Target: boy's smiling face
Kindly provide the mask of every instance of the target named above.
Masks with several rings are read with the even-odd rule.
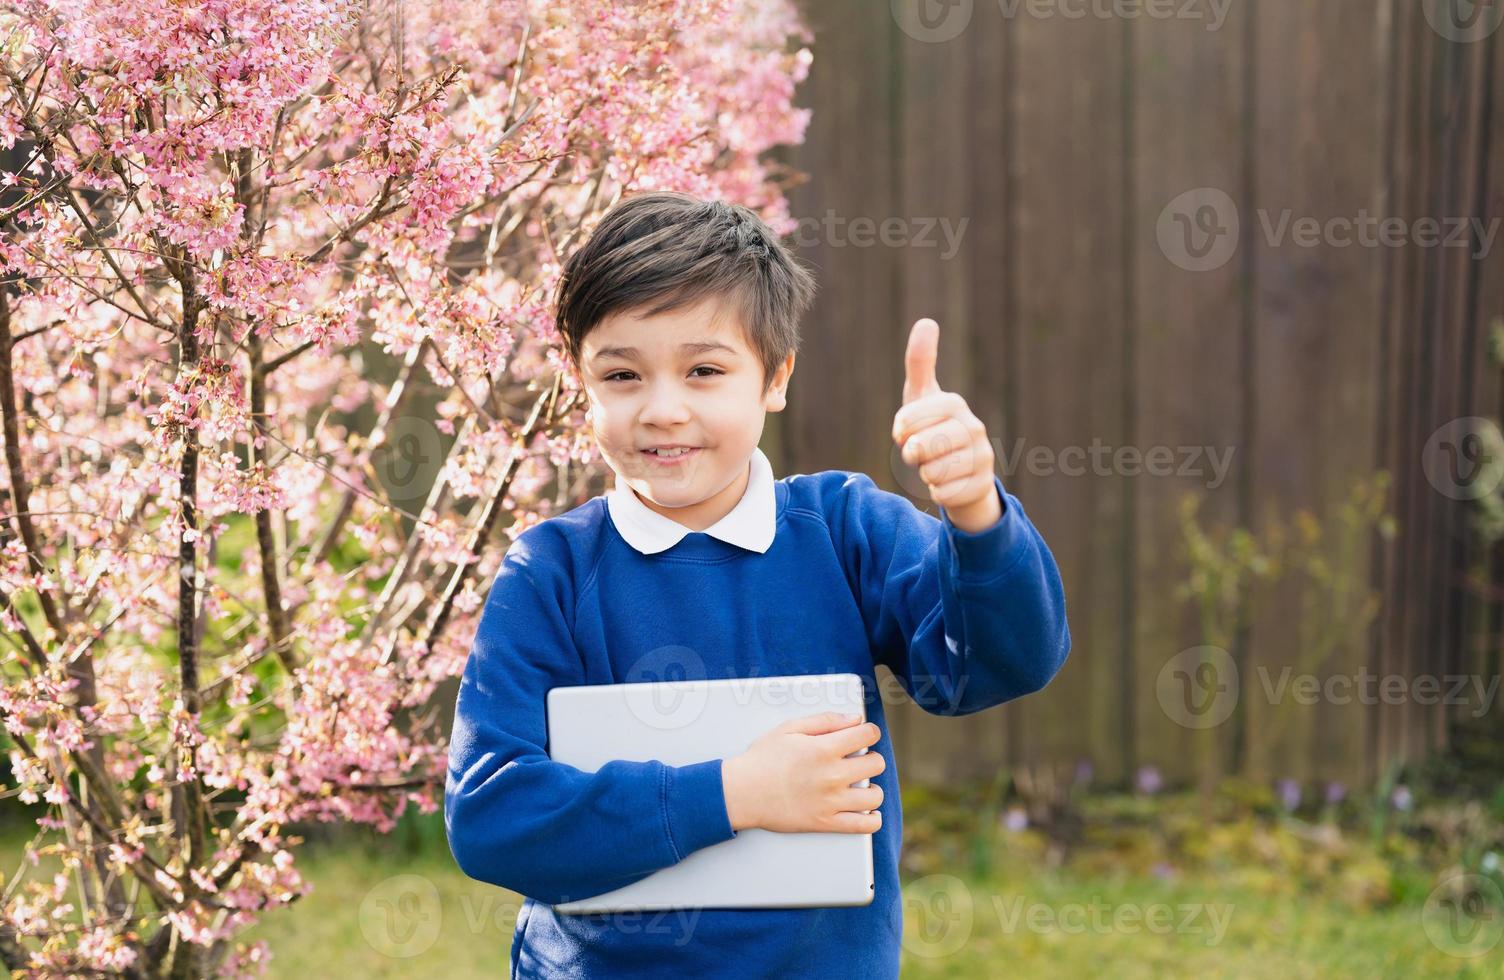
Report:
[[[761,360],[748,343],[734,308],[714,293],[694,303],[650,317],[629,310],[608,316],[587,334],[580,347],[580,379],[588,397],[593,434],[602,455],[614,472],[648,507],[695,531],[705,530],[736,507],[747,487],[750,457],[759,444],[766,411],[782,411],[796,355],[790,354],[765,387]],[[659,447],[690,447],[682,456],[667,459],[646,450]]]

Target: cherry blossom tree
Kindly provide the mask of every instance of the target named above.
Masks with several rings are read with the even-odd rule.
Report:
[[[291,903],[308,889],[294,862],[297,824],[356,821],[387,831],[408,807],[436,810],[446,753],[439,727],[453,704],[434,689],[460,673],[489,581],[512,538],[536,521],[582,501],[600,472],[552,322],[551,300],[563,258],[622,193],[665,187],[742,202],[790,232],[784,191],[793,175],[766,159],[769,148],[801,141],[808,114],[791,103],[809,64],[808,36],[789,0],[580,0],[567,4],[523,0],[12,0],[0,9],[0,230],[0,707],[14,787],[38,825],[19,875],[4,871],[0,961],[23,974],[156,976],[257,975],[269,952],[236,937],[262,911]]]

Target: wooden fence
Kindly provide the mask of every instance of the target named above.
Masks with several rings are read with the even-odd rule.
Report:
[[[770,417],[765,444],[780,474],[831,468],[862,470],[895,492],[888,424],[900,398],[904,337],[919,315],[941,323],[940,384],[964,393],[1006,454],[1043,447],[1043,465],[1020,465],[1003,476],[1051,545],[1065,580],[1074,647],[1063,673],[1041,694],[965,719],[932,718],[910,704],[892,713],[901,771],[923,781],[982,775],[1002,765],[1092,761],[1099,777],[1120,780],[1151,764],[1172,780],[1190,776],[1193,729],[1172,719],[1155,686],[1167,661],[1201,642],[1194,610],[1174,589],[1186,574],[1176,510],[1186,492],[1203,496],[1202,519],[1263,530],[1299,508],[1329,516],[1359,478],[1387,469],[1398,534],[1364,549],[1357,571],[1383,598],[1370,632],[1309,669],[1321,678],[1466,673],[1497,679],[1499,606],[1468,597],[1461,575],[1477,557],[1462,503],[1435,490],[1421,466],[1427,441],[1449,419],[1499,415],[1499,375],[1484,352],[1490,325],[1504,310],[1504,243],[1429,244],[1429,217],[1447,241],[1457,218],[1486,229],[1504,215],[1504,30],[1468,29],[1449,0],[1234,0],[1145,5],[1081,2],[808,0],[816,59],[799,101],[814,110],[807,142],[785,158],[809,177],[791,193],[803,256],[821,280],[785,414]],[[1442,745],[1448,717],[1477,710],[1479,701],[1449,708],[1406,695],[1396,705],[1330,698],[1270,720],[1267,689],[1286,665],[1303,672],[1298,596],[1286,589],[1257,611],[1231,648],[1242,691],[1230,720],[1214,729],[1225,758],[1255,774],[1364,781],[1386,760]],[[1169,448],[1178,473],[1196,447],[1232,459],[1219,485],[1205,454],[1195,474],[1062,472],[1094,447]],[[1386,218],[1407,245],[1364,242],[1361,222]]]

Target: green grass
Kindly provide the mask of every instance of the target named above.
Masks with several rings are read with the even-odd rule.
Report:
[[[1471,960],[1450,955],[1429,940],[1419,903],[1359,915],[1335,902],[1276,899],[1209,881],[1166,882],[1123,877],[1086,879],[1065,875],[1010,876],[936,890],[963,900],[944,906],[923,882],[906,884],[904,977],[990,977],[1005,971],[1011,977],[1095,976],[1107,973],[1116,978],[1198,977],[1274,978],[1331,977],[1498,977],[1504,946]]]
[[[1504,977],[1504,939],[1477,958],[1451,955],[1430,938],[1422,897],[1364,912],[1331,897],[1277,893],[1249,881],[1180,875],[1168,880],[1107,870],[1095,873],[1046,869],[1017,850],[1001,849],[995,875],[972,876],[942,863],[930,875],[904,875],[904,978],[1111,976],[1115,978],[1352,978]],[[298,865],[313,890],[290,907],[266,914],[244,937],[267,940],[273,956],[268,976],[442,977],[446,980],[505,977],[520,896],[466,878],[451,860],[436,815],[403,821],[389,838],[359,827],[299,848]],[[25,838],[7,832],[2,846],[9,874]],[[1494,917],[1484,929],[1504,930],[1504,919]]]
[[[904,977],[1038,977],[1111,975],[1116,978],[1227,977],[1285,980],[1306,977],[1504,977],[1504,942],[1475,959],[1449,955],[1428,937],[1418,901],[1362,914],[1333,900],[1276,898],[1212,880],[1163,880],[1120,875],[1085,878],[1056,872],[1008,873],[982,881],[940,874],[905,879]],[[378,977],[443,976],[445,980],[505,976],[519,896],[469,880],[431,844],[416,853],[379,846],[337,845],[311,849],[300,863],[315,890],[292,908],[268,915],[250,936],[267,940],[274,955],[271,977],[293,977],[336,966],[355,975]]]
[[[434,976],[452,979],[507,976],[510,941],[521,901],[519,896],[468,878],[457,868],[444,845],[413,851],[363,842],[313,845],[299,858],[299,867],[313,890],[291,906],[266,915],[245,937],[267,940],[274,956],[269,977],[328,976],[333,966],[350,976],[368,978]]]

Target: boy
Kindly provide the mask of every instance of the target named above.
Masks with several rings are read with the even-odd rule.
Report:
[[[467,875],[523,894],[510,955],[513,977],[897,978],[903,913],[898,870],[902,827],[897,777],[874,673],[882,662],[926,711],[965,715],[1042,689],[1063,665],[1070,642],[1059,575],[1048,547],[996,475],[987,432],[957,394],[942,392],[934,379],[938,325],[921,319],[909,339],[903,400],[892,433],[942,509],[938,520],[859,473],[832,471],[776,479],[758,445],[766,411],[782,411],[813,281],[751,210],[680,194],[648,192],[618,203],[565,266],[556,316],[570,366],[587,394],[593,436],[617,480],[611,492],[528,529],[514,541],[491,587],[458,695],[445,799],[450,850]],[[820,714],[783,724],[736,757],[683,766],[616,760],[590,774],[547,758],[545,696],[552,687],[642,681],[642,663],[678,663],[689,679],[855,672],[863,676],[870,722]],[[556,913],[551,905],[621,888],[745,829],[873,834],[875,895],[866,907],[718,909],[586,915]]]

